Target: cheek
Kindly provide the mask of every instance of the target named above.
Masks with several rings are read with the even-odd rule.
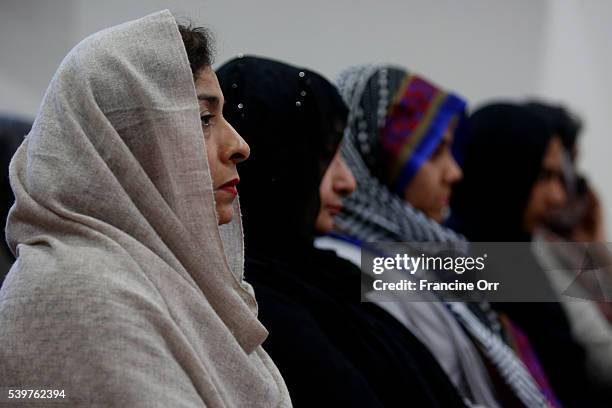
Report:
[[[431,206],[434,201],[435,203],[436,191],[435,186],[436,184],[431,172],[426,169],[422,168],[411,181],[406,190],[404,196],[405,200],[414,206],[420,209],[425,209]]]
[[[532,191],[530,195],[530,201],[528,207],[536,210],[545,205],[545,201],[546,193],[546,186],[537,185]]]
[[[218,185],[218,180],[216,179],[218,175],[218,157],[216,147],[213,142],[206,140],[207,154],[207,158],[210,171],[210,175],[214,186]]]
[[[526,207],[525,206],[524,220],[528,222],[532,220],[537,218],[542,212],[542,208],[544,204],[542,198],[542,189],[536,186],[531,192]]]
[[[333,199],[333,192],[331,184],[324,179],[323,180],[320,186],[319,191],[321,206],[322,208],[326,205],[331,203]]]

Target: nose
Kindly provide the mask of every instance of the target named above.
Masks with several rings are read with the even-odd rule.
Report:
[[[560,207],[566,204],[567,198],[567,193],[561,181],[557,178],[553,179],[549,188],[549,202],[554,206]]]
[[[336,164],[338,169],[337,172],[337,176],[334,180],[334,189],[336,193],[343,197],[349,196],[355,191],[356,187],[356,181],[352,172],[344,160],[341,155],[338,155]]]
[[[226,146],[223,159],[227,161],[230,161],[236,164],[243,162],[250,156],[250,147],[235,129],[224,119],[225,125],[224,139]]]
[[[447,156],[447,163],[445,175],[445,181],[451,185],[456,183],[463,178],[463,172],[461,168],[457,163],[454,157],[449,153]]]

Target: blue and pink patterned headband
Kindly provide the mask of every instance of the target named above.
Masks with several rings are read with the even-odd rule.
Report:
[[[387,167],[387,176],[388,186],[397,194],[402,196],[406,188],[419,169],[432,155],[443,138],[446,131],[456,121],[463,121],[465,115],[466,101],[454,94],[445,92],[421,77],[409,74],[405,77],[388,110],[385,123],[380,132],[380,143]]]

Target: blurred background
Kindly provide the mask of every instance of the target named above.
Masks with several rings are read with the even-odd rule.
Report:
[[[610,181],[612,141],[608,131],[612,128],[612,78],[612,54],[609,43],[612,39],[612,2],[604,0],[434,0],[332,0],[241,0],[105,0],[0,0],[0,114],[15,114],[26,119],[33,118],[49,81],[65,54],[84,37],[105,27],[133,19],[164,8],[170,9],[177,17],[212,28],[217,40],[217,65],[239,53],[257,54],[308,67],[334,79],[338,72],[350,65],[367,62],[394,62],[402,65],[465,97],[473,108],[484,101],[534,97],[565,106],[579,115],[584,123],[580,146],[579,166],[601,194],[608,233],[612,230],[612,185]]]

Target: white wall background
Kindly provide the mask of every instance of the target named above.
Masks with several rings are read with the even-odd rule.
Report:
[[[262,55],[309,67],[333,79],[340,70],[352,64],[377,61],[392,62],[405,66],[466,97],[473,106],[488,100],[537,96],[564,103],[581,114],[586,123],[581,150],[581,166],[600,191],[606,209],[608,231],[612,231],[612,162],[607,154],[612,151],[612,137],[607,134],[612,127],[612,2],[605,0],[259,0],[104,0],[0,0],[0,111],[34,116],[47,84],[64,55],[83,37],[100,29],[164,8],[213,29],[217,37],[217,62],[221,63],[240,52]]]

